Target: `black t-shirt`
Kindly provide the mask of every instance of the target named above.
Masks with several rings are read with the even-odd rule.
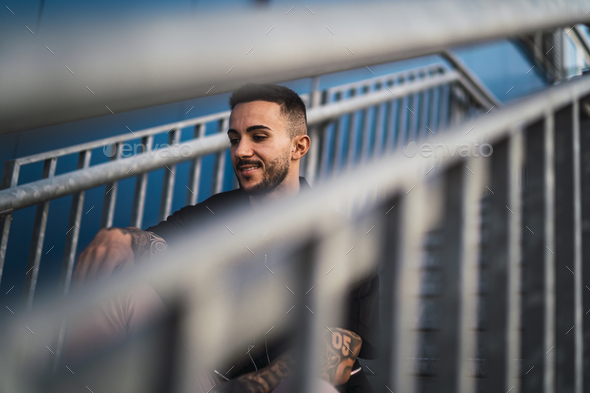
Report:
[[[248,197],[241,189],[215,194],[201,203],[180,209],[158,224],[146,229],[162,237],[168,244],[169,248],[173,248],[175,244],[196,228],[215,223],[226,225],[238,210],[252,208]],[[378,356],[379,338],[379,279],[376,273],[371,276],[362,278],[351,289],[345,303],[344,318],[340,327],[356,333],[361,336],[363,341],[359,357],[372,360]],[[227,376],[233,378],[247,372],[254,371],[255,367],[265,367],[268,363],[267,359],[272,360],[290,345],[290,341],[286,336],[276,337],[273,343],[259,341],[249,353],[247,360],[233,369]],[[300,177],[300,191],[311,189],[305,178]]]

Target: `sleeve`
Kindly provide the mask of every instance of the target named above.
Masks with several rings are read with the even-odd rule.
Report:
[[[171,215],[167,217],[168,218],[154,226],[150,227],[144,230],[147,231],[152,232],[161,237],[170,245],[180,238],[189,231],[189,224],[191,220],[190,218],[194,216],[196,212],[195,213],[196,206],[188,206],[182,208]]]
[[[379,276],[375,273],[374,275],[360,282],[353,287],[349,294],[343,329],[344,328],[360,335],[363,341],[359,357],[366,359],[374,359],[378,357],[378,351],[380,340],[380,316],[379,293]]]

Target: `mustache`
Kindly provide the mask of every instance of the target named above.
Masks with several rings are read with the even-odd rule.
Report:
[[[262,166],[262,164],[260,161],[250,160],[240,160],[242,159],[238,160],[235,167],[237,168],[235,169],[242,167],[240,166],[249,165]]]

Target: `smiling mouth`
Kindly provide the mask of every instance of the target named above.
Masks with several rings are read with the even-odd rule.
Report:
[[[257,166],[243,166],[239,168],[239,169],[242,174],[249,174],[260,168]]]

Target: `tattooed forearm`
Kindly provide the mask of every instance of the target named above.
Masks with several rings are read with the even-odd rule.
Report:
[[[167,243],[164,239],[152,232],[145,231],[132,227],[129,227],[120,229],[123,233],[132,235],[132,247],[136,260],[140,259],[148,255],[155,255],[165,251],[167,247]]]
[[[266,367],[257,371],[243,375],[238,378],[226,383],[221,384],[215,388],[215,392],[226,393],[266,393],[270,392],[281,382],[290,375],[293,369],[294,359],[290,350],[280,356]]]
[[[360,351],[362,340],[360,336],[352,332],[345,329],[331,327],[326,330],[324,338],[321,343],[322,344],[320,360],[320,368],[319,373],[321,377],[333,385],[338,385],[348,381],[352,367]]]

